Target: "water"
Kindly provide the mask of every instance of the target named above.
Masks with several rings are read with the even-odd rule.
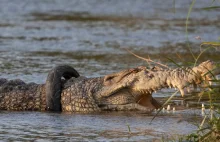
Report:
[[[74,67],[83,75],[90,77],[99,76],[142,65],[148,64],[128,53],[125,49],[129,49],[137,54],[170,64],[167,59],[167,57],[171,58],[178,62],[185,61],[192,61],[192,57],[187,51],[185,29],[185,20],[191,2],[190,0],[180,1],[175,1],[175,6],[172,0],[165,2],[161,0],[154,1],[136,0],[105,1],[95,0],[86,1],[68,0],[56,0],[46,1],[40,0],[36,1],[32,0],[18,0],[14,1],[0,0],[0,77],[11,79],[19,78],[27,82],[44,83],[48,72],[51,68],[59,64],[68,64]],[[93,114],[89,115],[81,114],[59,114],[36,112],[1,112],[0,115],[0,138],[6,140],[15,140],[26,141],[38,139],[39,141],[59,139],[61,141],[67,140],[122,141],[131,140],[154,139],[164,134],[171,134],[165,130],[169,129],[178,134],[186,134],[197,128],[187,120],[178,124],[176,116],[166,116],[160,117],[151,125],[148,124],[152,117],[144,114],[131,115],[116,113],[118,114]],[[200,36],[203,41],[217,41],[220,34],[219,30],[220,26],[220,14],[218,10],[205,11],[200,9],[211,5],[211,1],[201,0],[196,2],[191,15],[189,26],[189,38],[193,51],[198,53],[200,41],[194,38]],[[209,52],[205,53],[200,60],[211,59],[215,61],[219,61],[219,48],[213,49]],[[159,96],[169,96],[171,91],[163,91],[155,94]],[[130,136],[126,124],[129,124],[134,132]],[[215,1],[213,5],[219,5],[219,1]]]
[[[193,122],[190,122],[186,119],[192,119],[192,117],[186,116],[175,116],[170,115],[160,116],[155,119],[151,124],[149,123],[154,116],[144,114],[130,113],[113,113],[91,114],[72,114],[64,113],[58,114],[54,113],[34,112],[1,112],[0,119],[0,126],[1,130],[0,135],[1,140],[18,141],[139,141],[154,140],[161,139],[162,137],[166,138],[171,135],[177,137],[182,134],[186,134],[197,128],[197,127],[193,125]],[[128,125],[131,128],[129,133]]]
[[[167,62],[166,57],[179,59],[176,61],[186,60],[185,54],[180,58],[175,53],[184,53],[188,49],[185,43],[186,39],[185,32],[185,21],[190,3],[190,1],[176,1],[175,6],[171,0],[167,2],[138,0],[103,1],[93,0],[89,2],[85,1],[68,0],[60,1],[59,0],[47,1],[18,0],[14,1],[1,0],[0,9],[0,61],[1,73],[0,77],[13,78],[21,78],[28,82],[34,82],[43,83],[46,77],[46,73],[53,67],[58,64],[68,64],[73,66],[82,74],[90,77],[103,75],[139,65],[146,65],[146,62],[139,60],[124,49],[128,49],[140,55]],[[193,50],[199,49],[199,41],[194,38],[199,35],[203,41],[216,41],[219,37],[219,12],[216,10],[206,11],[202,11],[201,8],[211,5],[209,1],[204,0],[201,2],[197,2],[191,15],[191,19],[189,27],[189,38],[193,45]],[[203,56],[206,60],[211,58],[218,60],[219,51]],[[186,57],[192,59],[191,54]]]

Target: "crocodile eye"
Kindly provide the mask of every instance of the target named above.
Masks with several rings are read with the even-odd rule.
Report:
[[[108,81],[113,79],[114,78],[116,77],[114,76],[107,76],[104,81]]]

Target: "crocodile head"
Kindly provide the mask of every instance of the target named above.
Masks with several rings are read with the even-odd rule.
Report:
[[[99,106],[114,105],[118,106],[128,104],[135,103],[144,107],[148,108],[152,108],[152,109],[160,107],[160,104],[152,97],[152,93],[163,88],[175,88],[179,89],[181,94],[184,95],[184,88],[185,88],[192,84],[194,86],[203,83],[201,82],[209,81],[213,74],[215,75],[220,73],[220,69],[216,69],[216,64],[210,61],[206,61],[197,66],[190,68],[163,69],[158,67],[155,67],[151,69],[147,69],[146,67],[140,67],[128,70],[123,71],[115,74],[108,75],[104,77],[104,87],[96,93],[96,99],[99,103]]]

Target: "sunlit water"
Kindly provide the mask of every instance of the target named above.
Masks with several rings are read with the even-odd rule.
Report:
[[[192,59],[191,54],[185,54],[188,50],[186,44],[185,21],[191,0],[177,1],[165,1],[159,0],[155,1],[137,0],[112,0],[108,1],[92,0],[87,1],[67,0],[38,1],[30,0],[18,0],[14,1],[0,0],[0,77],[11,79],[19,78],[27,82],[45,83],[47,73],[51,68],[59,64],[68,64],[74,67],[83,75],[90,77],[99,76],[142,65],[148,65],[145,61],[139,60],[124,49],[128,49],[147,58],[149,56],[156,60],[166,62],[167,58],[171,58],[178,62]],[[167,116],[160,116],[156,118],[150,126],[149,123],[152,117],[145,114],[122,113],[92,114],[67,114],[63,113],[59,114],[36,112],[0,112],[0,140],[11,140],[26,141],[35,140],[42,141],[46,140],[50,141],[57,140],[63,141],[84,140],[88,141],[92,140],[109,141],[127,141],[161,139],[161,135],[180,134],[186,134],[196,129],[191,120],[193,116],[188,116],[183,120],[179,115]],[[211,5],[211,2],[206,0],[199,0],[195,5],[191,14],[190,22],[188,28],[189,33],[188,37],[191,44],[193,51],[199,51],[200,40],[194,38],[200,36],[203,41],[214,41],[218,40],[220,34],[219,30],[220,26],[220,13],[216,10],[205,11],[201,9]],[[212,59],[219,62],[219,48],[213,49],[201,59]],[[160,96],[169,96],[171,91],[164,91],[153,95]],[[128,133],[128,124],[132,133]],[[219,5],[219,1],[215,1],[215,4]]]

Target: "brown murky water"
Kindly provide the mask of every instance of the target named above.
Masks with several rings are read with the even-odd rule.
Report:
[[[44,83],[48,72],[51,68],[59,64],[68,64],[74,67],[83,75],[90,77],[99,76],[142,65],[148,64],[128,53],[125,49],[128,49],[144,57],[148,57],[172,65],[168,58],[170,58],[180,63],[184,61],[194,61],[188,50],[186,42],[185,25],[185,21],[191,0],[179,1],[169,1],[165,2],[161,0],[154,1],[136,0],[122,0],[118,1],[114,0],[105,1],[95,0],[86,1],[68,0],[35,1],[31,0],[18,0],[14,1],[0,0],[0,77],[12,79],[19,78],[27,82],[31,82]],[[28,141],[32,140],[41,141],[52,141],[56,140],[67,141],[133,141],[161,139],[162,135],[166,136],[186,134],[197,128],[191,120],[196,116],[190,115],[183,119],[181,115],[170,115],[160,116],[150,125],[151,115],[131,113],[79,114],[58,114],[38,112],[0,112],[0,140],[9,140]],[[192,12],[188,29],[189,33],[188,38],[193,51],[197,56],[199,52],[201,41],[194,38],[200,36],[203,41],[218,41],[220,33],[220,13],[216,10],[205,11],[201,9],[211,5],[211,1],[201,0],[195,4]],[[220,61],[219,48],[213,48],[204,53],[200,60],[211,59],[215,61]],[[163,91],[153,95],[158,96],[169,96],[172,91]],[[131,134],[129,134],[127,124],[131,127]],[[219,5],[219,1],[215,1],[214,5]]]

